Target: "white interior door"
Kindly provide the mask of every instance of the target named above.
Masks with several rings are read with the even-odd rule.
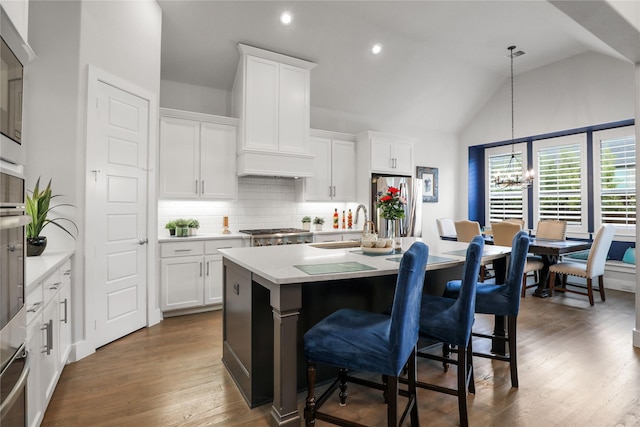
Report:
[[[86,287],[93,289],[93,308],[89,295],[87,310],[94,310],[95,322],[95,332],[87,331],[88,336],[92,336],[96,348],[108,343],[145,326],[147,317],[147,197],[149,126],[149,104],[147,100],[100,81],[96,85],[95,124],[90,119],[87,126],[93,126],[87,145],[87,222],[86,280],[93,282]]]

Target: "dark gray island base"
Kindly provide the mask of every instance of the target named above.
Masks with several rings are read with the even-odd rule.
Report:
[[[374,267],[373,271],[338,274],[307,275],[292,266],[298,264],[317,264],[325,262],[329,253],[323,249],[309,248],[305,245],[290,245],[298,248],[284,247],[223,249],[223,272],[224,277],[223,298],[224,302],[223,325],[223,362],[250,407],[272,402],[270,424],[276,426],[300,426],[301,420],[297,398],[298,392],[306,389],[306,362],[304,358],[302,335],[323,318],[340,308],[346,307],[377,312],[382,312],[391,307],[399,263],[386,257],[368,257],[337,250],[331,252],[333,262],[359,262]],[[439,253],[431,249],[430,254],[448,257],[446,262],[428,265],[425,280],[425,292],[441,294],[446,281],[461,278],[464,258],[443,253],[442,247]],[[319,365],[317,373],[320,380],[334,378],[337,370]],[[497,246],[487,254],[486,260],[504,258],[509,251]],[[445,248],[466,248],[466,244],[447,242]]]

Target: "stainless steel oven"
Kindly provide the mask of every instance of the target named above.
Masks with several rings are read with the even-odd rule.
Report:
[[[0,163],[0,382],[0,425],[24,425],[24,423],[14,423],[15,417],[21,415],[23,420],[25,416],[25,387],[27,374],[29,369],[25,352],[26,332],[25,287],[25,227],[29,222],[29,218],[25,213],[25,189],[24,180],[20,173],[4,167]]]

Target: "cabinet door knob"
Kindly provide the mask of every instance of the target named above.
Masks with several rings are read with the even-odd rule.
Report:
[[[143,245],[148,244],[148,239],[146,238],[142,238],[140,239],[139,240],[139,245]]]
[[[240,285],[237,283],[233,285],[233,289],[235,294],[238,295],[239,295],[239,291]]]

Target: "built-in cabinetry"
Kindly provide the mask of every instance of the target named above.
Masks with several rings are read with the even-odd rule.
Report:
[[[159,197],[169,199],[237,199],[236,148],[237,119],[161,108],[160,127],[160,144]]]
[[[239,43],[241,58],[237,71],[232,92],[233,114],[240,119],[238,145],[238,175],[310,176],[312,156],[309,149],[310,107],[310,70],[316,65],[310,62],[245,45]]]
[[[222,255],[217,251],[222,248],[243,247],[243,242],[242,238],[225,239],[190,241],[161,242],[160,246],[161,260],[161,311],[166,312],[176,310],[193,309],[190,311],[201,311],[201,309],[211,309],[222,303]]]
[[[371,206],[371,174],[380,174],[396,176],[415,176],[413,155],[414,139],[406,137],[371,131],[365,131],[357,135],[357,200],[367,206]]]
[[[333,201],[356,202],[356,147],[355,136],[351,135],[316,130],[312,130],[310,140],[311,153],[315,156],[313,163],[313,176],[296,181],[296,196],[299,201],[317,202],[322,201]]]
[[[71,265],[69,257],[62,259],[62,265],[52,269],[45,274],[45,278],[28,285],[27,293],[27,347],[30,359],[30,373],[28,377],[27,391],[28,411],[27,422],[29,427],[38,426],[41,422],[44,414],[63,369],[68,360],[71,348]],[[27,272],[28,278],[30,273],[28,260],[27,265]],[[34,260],[38,262],[43,260]]]
[[[3,32],[3,38],[7,37],[6,32],[10,30],[7,26],[13,27],[20,37],[23,44],[28,41],[29,5],[29,1],[25,0],[21,1],[9,0],[0,0],[0,5],[4,11],[0,13],[1,25]]]
[[[368,131],[359,134],[357,138],[359,151],[364,158],[370,163],[370,171],[373,173],[379,173],[413,176],[413,140],[400,136]]]

